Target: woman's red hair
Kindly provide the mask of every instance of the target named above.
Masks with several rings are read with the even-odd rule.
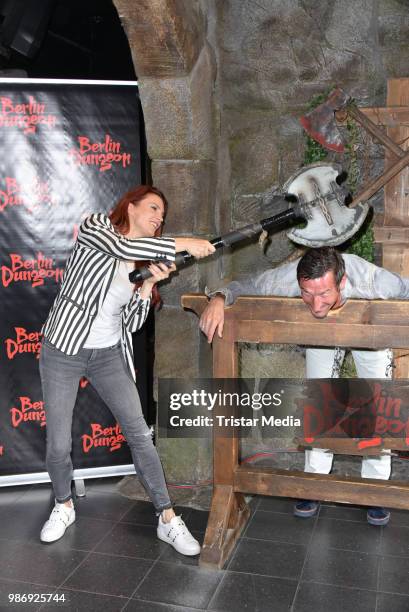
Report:
[[[145,196],[151,193],[160,197],[164,206],[164,219],[166,215],[168,207],[168,203],[165,196],[160,190],[153,186],[147,185],[140,185],[127,192],[119,201],[111,212],[109,217],[116,230],[122,234],[127,234],[130,228],[130,224],[128,210],[129,204],[137,205]],[[151,302],[153,306],[161,305],[161,298],[156,284],[152,291],[152,297]],[[160,237],[162,233],[162,224],[154,233],[154,237]],[[148,263],[145,261],[135,262],[135,267],[144,267]],[[140,287],[142,283],[135,284],[136,289]]]

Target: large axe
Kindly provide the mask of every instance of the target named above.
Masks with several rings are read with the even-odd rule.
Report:
[[[360,202],[368,200],[392,178],[409,164],[409,152],[405,151],[396,143],[358,108],[351,97],[340,88],[335,88],[325,101],[300,119],[300,123],[308,134],[325,148],[338,152],[344,152],[344,145],[336,123],[336,117],[343,120],[349,115],[353,118],[394,155],[399,159],[384,172],[384,173],[370,182],[361,193],[355,196],[350,206],[354,207]]]
[[[360,203],[352,210],[345,205],[346,192],[341,185],[346,176],[339,165],[334,163],[321,162],[304,167],[291,176],[283,188],[284,194],[272,198],[268,204],[276,208],[291,203],[292,207],[276,215],[245,226],[210,240],[216,249],[232,245],[247,238],[254,237],[264,230],[269,231],[300,220],[306,221],[306,226],[302,228],[295,228],[288,232],[287,236],[296,242],[308,247],[335,246],[344,243],[356,233],[364,221],[369,209],[367,204]],[[149,278],[151,274],[148,268],[139,268],[129,274],[130,281],[134,283]],[[177,254],[175,261],[177,268],[187,263],[194,258],[186,251]]]

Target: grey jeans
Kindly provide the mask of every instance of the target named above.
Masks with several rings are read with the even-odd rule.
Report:
[[[131,451],[136,473],[145,487],[158,513],[172,506],[169,497],[162,467],[148,427],[143,416],[139,397],[135,384],[126,368],[119,343],[113,347],[98,349],[81,349],[77,355],[71,356],[64,354],[44,338],[40,358],[40,373],[46,413],[47,446],[46,465],[52,482],[56,500],[61,503],[71,499],[72,464],[71,457],[72,440],[71,435],[73,411],[77,395],[80,378],[85,376],[109,408],[120,425]]]

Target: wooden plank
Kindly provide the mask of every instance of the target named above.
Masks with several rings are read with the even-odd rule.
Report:
[[[402,251],[402,246],[405,248],[409,241],[409,227],[399,226],[374,226],[374,238],[375,242],[379,243],[396,244],[403,245],[399,247],[400,251]]]
[[[208,522],[204,540],[199,561],[199,566],[214,569],[221,569],[230,555],[246,524],[250,515],[250,511],[246,503],[242,494],[233,491],[232,482],[230,486],[215,485]]]
[[[355,504],[370,506],[384,506],[390,508],[409,509],[409,484],[403,482],[356,478],[333,475],[324,475],[256,467],[240,466],[236,471],[234,477],[234,490],[254,494],[288,497]]]
[[[292,323],[290,330],[288,323],[269,321],[239,321],[237,342],[261,343],[260,342],[283,344],[295,344],[331,347],[335,346],[373,349],[388,348],[398,348],[409,345],[409,326],[391,326],[336,324],[332,326],[319,326],[313,323],[307,325],[303,323]]]
[[[239,454],[238,431],[236,427],[232,428],[230,437],[223,437],[224,428],[217,426],[217,419],[213,429],[213,472],[214,488],[210,513],[199,563],[201,567],[217,568],[221,569],[229,557],[247,522],[250,515],[250,510],[242,494],[233,491],[234,470],[238,467]],[[238,355],[236,339],[236,319],[225,321],[223,338],[216,337],[213,346],[213,378],[232,378],[232,383],[238,376]],[[222,406],[215,406],[215,414],[229,416],[229,408]]]
[[[402,172],[395,176],[385,187],[384,196],[384,226],[402,226],[402,228],[409,226],[409,172],[406,167]],[[405,246],[409,243],[404,239],[401,244],[396,244],[383,243],[382,254],[382,262],[385,267],[404,276],[409,276],[409,249]],[[409,106],[409,78],[402,79],[389,79],[387,87],[387,106]],[[398,143],[402,143],[401,148],[407,150],[409,146],[409,125],[402,122],[395,126],[388,126],[387,131],[388,136]],[[394,372],[394,378],[409,378],[409,359],[406,355],[407,351],[394,350],[395,367]],[[385,149],[385,168],[394,163],[394,157]]]
[[[327,449],[337,454],[368,456],[380,456],[382,449],[396,450],[409,452],[409,447],[405,439],[393,438],[382,438],[380,446],[373,447],[369,446],[360,447],[361,440],[353,438],[326,438],[322,437],[311,443],[306,443],[300,440],[295,440],[301,449],[306,448],[319,448]],[[373,442],[372,438],[369,442]]]
[[[409,127],[409,106],[390,106],[386,107],[360,107],[359,110],[369,118],[373,122],[378,125],[382,125],[388,127],[398,127],[406,123]]]
[[[384,224],[394,226],[398,225],[409,226],[409,174],[408,169],[404,169],[401,173],[395,176],[385,187],[385,205]],[[387,87],[387,106],[409,106],[409,79],[389,79]],[[400,124],[395,127],[388,127],[387,132],[388,136],[405,150],[408,150],[409,125]],[[385,150],[385,155],[386,167],[388,167],[396,161],[396,157]]]

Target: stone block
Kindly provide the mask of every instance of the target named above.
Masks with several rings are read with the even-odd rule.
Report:
[[[180,307],[180,300],[182,295],[186,293],[200,293],[199,280],[199,272],[198,268],[200,264],[192,263],[187,266],[182,268],[171,276],[167,281],[161,283],[159,289],[164,305],[171,306]]]
[[[139,78],[147,76],[156,77],[174,77],[188,75],[195,63],[203,45],[206,25],[199,3],[195,0],[186,1],[182,0],[140,0],[133,2],[126,0],[113,0],[127,35],[136,71]]]
[[[381,56],[387,79],[388,78],[397,78],[408,75],[409,69],[409,53],[408,44],[400,46],[383,48]]]
[[[240,349],[240,377],[247,378],[305,378],[305,352],[301,347],[289,345],[255,344],[243,343],[239,345]]]
[[[322,92],[326,87],[356,80],[360,87],[384,77],[375,43],[377,34],[375,6],[373,0],[365,0],[355,4],[348,0],[337,2],[286,2],[260,7],[258,11],[251,5],[224,3],[219,7],[221,60],[222,77],[224,81],[223,93],[225,109],[243,108],[270,109],[273,121],[274,113],[282,113],[290,105],[294,108],[308,102],[314,93]]]
[[[149,157],[153,159],[184,159],[188,160],[201,159],[207,160],[215,158],[214,123],[212,96],[215,68],[211,48],[205,45],[190,75],[186,77],[170,78],[153,78],[143,77],[139,79],[139,89],[145,122]]]
[[[229,145],[231,161],[231,185],[233,193],[239,195],[257,193],[269,189],[278,181],[279,153],[277,145],[277,135],[275,127],[271,119],[271,113],[265,113],[250,121],[243,118],[236,126],[234,132],[229,137]]]
[[[208,427],[207,438],[166,438],[159,435],[157,439],[157,446],[166,477],[167,481],[173,483],[186,484],[212,481],[212,461],[213,457],[212,448],[212,429]],[[172,496],[172,487],[169,494]]]
[[[199,361],[198,357],[199,335],[198,319],[196,315],[183,309],[179,306],[165,306],[156,314],[155,327],[155,377],[174,378],[194,378],[199,376]]]
[[[397,48],[402,47],[406,47],[408,42],[409,28],[409,16],[407,13],[406,16],[401,15],[385,16],[379,18],[379,43],[381,47],[392,47]]]
[[[165,233],[170,233],[178,235],[190,234],[207,236],[215,233],[216,189],[216,168],[214,162],[204,161],[179,161],[175,160],[159,161],[152,162],[152,175],[154,184],[164,192],[169,202],[169,211],[165,226]]]

